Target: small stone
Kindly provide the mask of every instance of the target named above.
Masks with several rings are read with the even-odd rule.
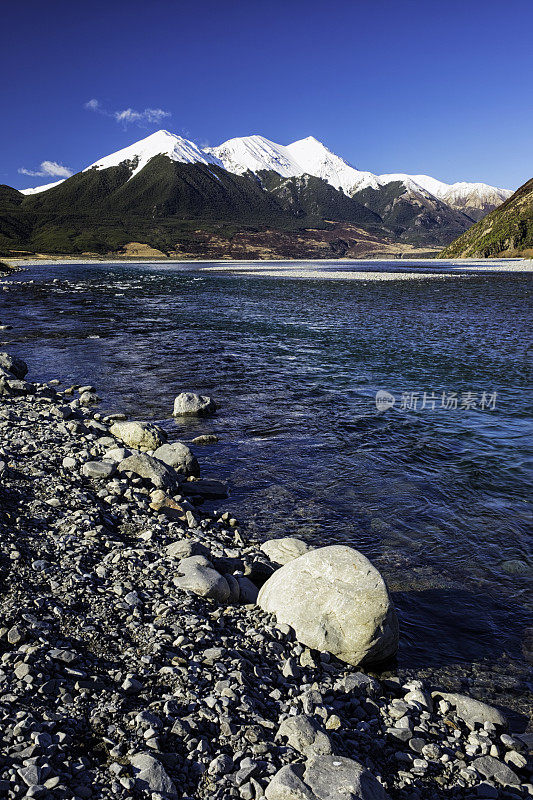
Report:
[[[82,474],[87,477],[99,480],[103,480],[111,477],[114,473],[116,468],[114,464],[110,462],[91,461],[84,464],[82,468]]]

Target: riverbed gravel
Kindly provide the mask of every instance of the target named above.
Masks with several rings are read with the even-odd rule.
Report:
[[[25,363],[0,354],[0,797],[75,798],[229,799],[318,800],[389,797],[393,800],[523,798],[533,794],[527,736],[509,732],[504,713],[417,680],[382,679],[298,643],[292,630],[255,605],[257,591],[278,567],[255,542],[246,543],[237,521],[222,509],[226,485],[199,477],[200,464],[183,451],[190,470],[173,467],[117,438],[117,419],[100,415],[94,387],[62,387],[57,380],[47,384],[27,382]],[[203,511],[204,500],[218,497],[221,510]]]

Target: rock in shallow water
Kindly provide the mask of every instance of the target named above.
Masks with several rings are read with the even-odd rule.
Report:
[[[0,367],[6,370],[19,379],[24,379],[28,371],[28,365],[22,359],[12,356],[5,352],[0,352]]]
[[[310,551],[277,570],[262,587],[257,602],[263,610],[275,614],[278,623],[291,625],[299,641],[311,648],[332,653],[343,661],[354,665],[383,662],[395,655],[398,645],[398,626],[396,614],[384,580],[376,568],[361,553],[347,546],[335,545]]]
[[[208,396],[199,395],[194,393],[186,392],[179,394],[175,399],[173,413],[174,416],[192,415],[201,416],[215,413],[217,406],[213,399]]]

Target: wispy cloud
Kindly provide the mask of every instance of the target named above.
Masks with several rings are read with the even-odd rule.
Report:
[[[158,125],[165,119],[171,116],[171,113],[159,108],[146,108],[140,111],[130,108],[122,110],[110,111],[104,108],[98,99],[94,98],[84,103],[84,108],[111,118],[125,127],[131,124],[135,124],[141,127],[154,124]]]
[[[17,170],[21,174],[36,177],[46,177],[69,178],[73,173],[73,171],[65,166],[55,161],[46,160],[41,163],[39,170],[30,170],[22,167]]]

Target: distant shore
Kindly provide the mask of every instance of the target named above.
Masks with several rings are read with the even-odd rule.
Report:
[[[343,280],[409,280],[425,278],[447,278],[451,273],[438,271],[440,267],[459,268],[456,274],[472,273],[533,272],[533,259],[422,259],[418,258],[400,259],[334,259],[330,260],[294,259],[253,260],[207,259],[192,260],[145,258],[125,258],[121,259],[58,257],[54,258],[12,258],[3,260],[9,270],[6,274],[26,268],[38,266],[49,266],[105,264],[156,266],[176,266],[193,271],[199,270],[216,274],[232,274],[244,277],[256,277]],[[391,264],[391,271],[355,270],[336,268],[336,264],[344,266],[376,265]],[[406,271],[409,266],[425,265],[426,270],[416,271]]]

